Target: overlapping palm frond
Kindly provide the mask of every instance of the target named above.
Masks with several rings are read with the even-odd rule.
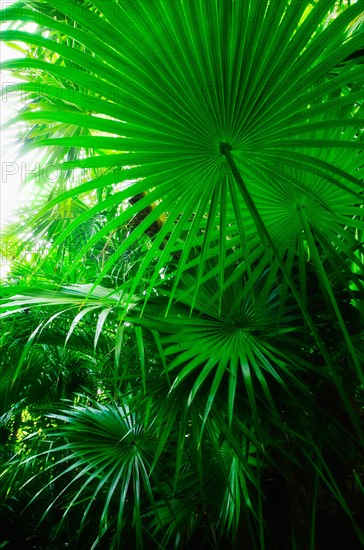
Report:
[[[81,533],[84,522],[90,522],[88,514],[92,512],[93,503],[102,494],[105,501],[101,516],[99,537],[101,538],[112,522],[119,533],[125,525],[124,508],[132,508],[133,522],[137,535],[137,544],[141,544],[142,529],[140,503],[147,497],[153,504],[151,466],[157,444],[155,434],[152,427],[146,427],[141,410],[136,411],[135,400],[130,410],[126,401],[119,407],[94,402],[87,407],[76,406],[72,409],[65,409],[52,417],[65,423],[64,428],[58,430],[57,436],[66,438],[67,442],[62,450],[67,453],[66,458],[54,463],[51,467],[60,470],[59,476],[75,474],[66,488],[72,495],[66,507],[63,521],[74,503],[85,498],[85,491],[87,495],[80,529]],[[78,433],[88,433],[88,441],[80,440]],[[63,465],[68,463],[68,452],[72,457],[72,463],[64,470]],[[97,482],[96,490],[90,493],[89,488]],[[91,547],[97,547],[97,539]],[[118,547],[118,542],[114,542],[113,547]]]
[[[223,276],[228,282],[220,289],[218,274],[203,284],[195,295],[195,273],[186,274],[182,279],[184,286],[179,288],[176,294],[177,301],[166,318],[157,311],[164,311],[160,299],[156,297],[145,310],[145,317],[138,322],[147,325],[157,325],[165,357],[171,357],[167,368],[173,382],[171,392],[178,391],[178,385],[190,379],[189,405],[205,383],[209,386],[208,397],[202,423],[203,428],[217,394],[222,390],[227,400],[228,419],[230,426],[233,418],[236,394],[244,394],[249,402],[251,412],[258,421],[257,401],[266,400],[273,411],[276,406],[269,387],[276,381],[288,394],[291,386],[300,386],[297,374],[301,368],[297,354],[291,352],[295,344],[294,338],[290,341],[290,333],[302,331],[303,325],[298,310],[287,304],[283,317],[279,318],[280,292],[275,275],[266,270],[258,277],[258,268],[254,273],[254,286],[250,284],[246,269],[238,276],[239,269],[230,268]],[[192,303],[195,307],[191,316]]]

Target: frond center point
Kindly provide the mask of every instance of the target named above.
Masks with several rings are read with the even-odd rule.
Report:
[[[221,142],[220,145],[220,150],[221,154],[226,156],[226,153],[232,151],[233,148],[231,144],[229,143]]]

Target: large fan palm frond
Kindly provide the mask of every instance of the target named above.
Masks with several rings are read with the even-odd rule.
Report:
[[[44,86],[44,98],[56,98],[63,106],[25,112],[20,118],[35,123],[63,124],[93,131],[89,136],[60,135],[51,130],[28,145],[38,147],[89,149],[100,152],[86,159],[83,166],[113,167],[112,171],[51,201],[46,208],[68,197],[100,186],[130,180],[136,182],[76,219],[56,242],[62,240],[89,216],[138,193],[148,191],[148,195],[114,219],[79,252],[80,260],[88,247],[154,201],[158,205],[104,266],[106,271],[111,269],[125,249],[164,212],[168,217],[154,241],[132,284],[135,291],[152,258],[160,258],[149,286],[149,294],[183,232],[188,232],[177,270],[179,278],[191,258],[191,249],[202,230],[199,286],[209,254],[217,254],[223,264],[227,256],[244,257],[247,248],[270,246],[274,250],[270,261],[281,262],[287,246],[306,241],[313,228],[336,236],[336,243],[328,242],[331,248],[343,247],[341,236],[354,216],[359,216],[360,186],[357,151],[362,148],[361,120],[359,116],[361,67],[348,63],[336,74],[328,73],[362,45],[362,33],[350,31],[350,23],[361,14],[360,2],[351,6],[334,19],[327,17],[336,2],[243,2],[230,0],[226,2],[136,2],[131,6],[93,1],[88,9],[74,1],[62,7],[55,1],[6,10],[4,17],[38,23],[40,31],[36,34],[13,29],[4,33],[3,40],[24,42],[55,53],[57,64],[38,59],[23,59],[6,62],[3,67],[22,70],[31,79],[34,72],[55,77],[60,86]],[[65,14],[64,20],[51,18],[53,8]],[[23,84],[23,90],[34,94],[35,82]],[[319,181],[315,186],[306,184],[313,171]],[[339,214],[334,206],[343,201],[347,210]],[[343,148],[350,159],[343,166],[340,160]],[[71,39],[79,46],[73,48],[60,37]],[[72,99],[65,97],[71,84],[73,91]],[[359,105],[356,116],[350,114],[354,105]],[[281,210],[284,214],[280,228],[277,224]],[[274,194],[276,207],[269,212]],[[70,162],[64,162],[64,169],[70,170]],[[46,37],[49,29],[53,31],[52,38]],[[321,153],[329,148],[330,154]]]

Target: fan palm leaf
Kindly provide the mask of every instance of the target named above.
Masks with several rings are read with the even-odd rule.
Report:
[[[229,2],[136,2],[131,6],[92,2],[89,9],[74,2],[61,7],[55,2],[7,9],[3,17],[37,23],[40,29],[38,34],[9,30],[4,33],[3,40],[21,41],[55,53],[58,62],[51,64],[39,59],[23,59],[6,62],[3,67],[54,76],[62,83],[61,98],[71,83],[76,89],[70,109],[63,99],[64,110],[50,108],[21,115],[27,120],[65,124],[91,130],[92,135],[79,137],[58,136],[51,130],[29,144],[37,147],[88,148],[101,152],[88,160],[98,167],[114,164],[112,173],[58,198],[55,202],[99,186],[122,181],[120,170],[128,166],[128,180],[141,180],[85,213],[86,217],[142,191],[149,191],[148,196],[123,212],[103,229],[106,234],[152,202],[158,204],[139,230],[134,230],[103,268],[110,270],[125,249],[164,212],[168,215],[167,221],[152,245],[134,280],[132,292],[136,289],[152,258],[160,258],[148,289],[150,294],[159,272],[166,264],[182,230],[188,230],[184,253],[177,268],[177,279],[181,276],[200,228],[207,219],[197,284],[200,284],[206,258],[213,244],[212,231],[218,229],[219,246],[215,251],[223,264],[228,254],[241,255],[247,245],[245,231],[239,231],[240,241],[233,251],[228,240],[227,219],[232,214],[234,228],[244,229],[244,222],[256,225],[259,234],[250,246],[261,244],[277,212],[266,214],[272,192],[285,203],[287,193],[293,195],[288,207],[289,215],[295,219],[292,229],[302,241],[304,227],[297,211],[306,199],[311,201],[312,219],[320,208],[330,217],[320,220],[321,229],[344,233],[346,227],[327,199],[326,193],[342,193],[354,216],[362,214],[352,201],[355,196],[359,199],[360,180],[355,160],[343,167],[336,159],[342,149],[353,159],[356,151],[362,149],[362,119],[348,112],[360,101],[361,66],[347,64],[336,76],[328,77],[328,72],[362,45],[362,33],[350,31],[350,23],[361,14],[360,3],[352,5],[328,23],[326,18],[336,3],[328,0],[313,5],[309,2]],[[275,261],[293,241],[291,230],[271,235],[277,245],[271,261]],[[316,170],[321,185],[311,190],[304,181]],[[82,223],[84,216],[78,216],[55,244]],[[101,231],[79,253],[78,258],[103,235]],[[83,47],[72,48],[61,39],[62,34]],[[64,13],[64,20],[50,17],[53,7]],[[43,95],[50,98],[57,90],[48,85]],[[245,191],[236,180],[237,170],[243,178]],[[328,158],[321,159],[321,149],[332,151]],[[49,39],[45,34],[49,28],[56,33]],[[159,248],[166,236],[168,240],[162,252]],[[126,22],[125,26],[117,25],[118,20]],[[341,92],[350,83],[350,91]]]
[[[138,546],[142,544],[141,504],[146,495],[153,502],[150,468],[157,443],[152,424],[147,426],[139,405],[139,412],[135,410],[136,398],[131,409],[126,399],[122,405],[98,403],[92,400],[86,405],[77,405],[50,414],[49,417],[62,423],[62,428],[48,430],[56,443],[49,450],[34,454],[22,463],[21,468],[29,462],[56,453],[61,457],[51,462],[47,469],[55,472],[51,484],[64,477],[71,480],[44,512],[43,518],[67,490],[68,491],[64,506],[64,512],[58,531],[74,505],[82,503],[83,513],[79,533],[84,529],[95,501],[101,498],[103,505],[98,519],[99,529],[91,530],[97,534],[95,540],[90,542],[90,548],[96,548],[107,531],[117,528],[118,533],[125,527],[124,510],[131,507]],[[111,548],[121,548],[120,542],[116,536]],[[80,433],[88,433],[88,439],[80,438]],[[48,487],[44,486],[34,499]]]

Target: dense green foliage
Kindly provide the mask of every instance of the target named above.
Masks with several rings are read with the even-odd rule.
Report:
[[[12,268],[1,286],[0,433],[0,548],[79,549],[155,548],[350,549],[362,547],[364,522],[363,229],[363,2],[324,0],[31,0],[12,4],[1,12],[6,25],[1,40],[23,47],[24,57],[4,62],[2,68],[21,78],[21,84],[4,86],[3,100],[21,96],[22,105],[11,123],[18,124],[24,151],[38,150],[41,169],[27,178],[37,193],[32,208],[19,213],[20,223],[8,227],[3,238],[12,249]]]

